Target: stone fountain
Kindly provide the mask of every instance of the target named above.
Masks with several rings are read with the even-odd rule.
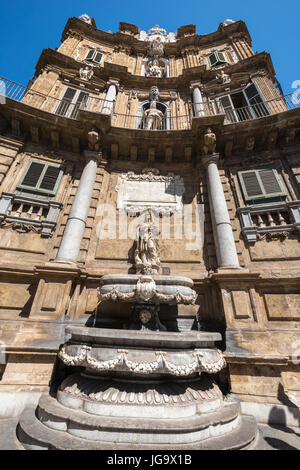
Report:
[[[192,280],[184,277],[163,276],[159,274],[160,264],[150,218],[146,218],[139,227],[135,244],[135,262],[136,274],[108,275],[102,277],[98,293],[100,302],[130,303],[132,314],[122,329],[70,326],[65,329],[70,338],[59,351],[59,357],[67,366],[78,367],[78,372],[68,376],[60,385],[55,398],[48,395],[41,396],[37,409],[26,409],[21,416],[18,428],[18,437],[26,449],[165,449],[238,449],[252,447],[257,431],[253,418],[241,416],[239,403],[235,401],[226,401],[211,375],[219,372],[226,364],[222,352],[215,347],[215,343],[221,340],[221,335],[217,333],[195,331],[181,332],[168,331],[160,318],[160,308],[164,303],[167,308],[173,305],[195,303],[196,297]]]

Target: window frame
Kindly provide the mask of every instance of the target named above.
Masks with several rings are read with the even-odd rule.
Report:
[[[73,119],[77,119],[77,116],[72,116],[75,110],[76,105],[79,97],[81,93],[84,93],[88,95],[87,99],[87,103],[91,100],[93,95],[92,95],[88,92],[81,89],[73,88],[72,86],[66,85],[65,86],[65,87],[56,106],[54,113],[54,114],[59,116]],[[73,100],[65,100],[66,104],[68,104],[65,114],[60,114],[57,112],[59,108],[64,100],[64,97],[68,89],[71,89],[75,91],[75,93],[72,99]],[[82,109],[79,104],[77,111],[81,109]]]
[[[213,50],[209,55],[208,58],[210,66],[211,67],[215,67],[219,65],[228,63],[225,53],[225,52],[217,50]],[[211,58],[214,54],[215,55],[217,59],[216,63],[212,65]],[[220,55],[221,53],[224,58],[224,61],[220,56]]]
[[[98,65],[101,65],[102,61],[103,61],[104,55],[101,51],[95,48],[90,48],[92,49],[89,49],[86,56],[84,60],[89,63],[91,62]],[[100,54],[101,56],[100,61],[96,61],[95,58],[98,55],[96,54]],[[90,59],[87,58],[92,51],[93,53]]]
[[[27,164],[19,181],[16,186],[16,190],[29,193],[31,194],[48,196],[48,197],[52,198],[56,196],[59,187],[66,168],[61,165],[48,162],[31,159]],[[52,191],[40,188],[40,184],[41,184],[43,180],[47,170],[50,166],[60,168],[60,171],[56,180],[55,186]],[[37,163],[43,165],[44,167],[35,186],[35,187],[22,184],[27,175],[29,170],[32,163]]]

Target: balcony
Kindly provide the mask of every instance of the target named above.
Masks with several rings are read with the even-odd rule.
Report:
[[[265,239],[269,240],[278,238],[283,239],[291,233],[300,233],[300,201],[291,201],[272,205],[268,204],[263,205],[238,208],[237,213],[240,219],[244,239],[250,243],[254,243],[258,240]]]
[[[50,113],[74,120],[79,120],[79,110],[87,110],[96,113],[111,115],[111,125],[114,127],[145,130],[145,120],[143,116],[126,113],[126,114],[115,112],[115,102],[111,102],[104,99],[100,99],[87,93],[82,93],[83,96],[75,102],[68,100],[59,99],[55,97],[41,93],[33,88],[25,87],[19,84],[4,78],[0,76],[0,103],[3,103],[5,98],[13,100]],[[225,115],[224,125],[263,118],[267,116],[280,113],[300,107],[300,100],[296,91],[295,92],[269,101],[265,101],[241,108],[223,109],[218,109],[213,100],[206,103],[187,103],[188,113],[183,115],[178,114],[174,116],[170,114],[164,116],[158,130],[162,131],[190,129],[193,117],[200,117],[220,115]]]
[[[40,233],[43,237],[47,238],[52,236],[56,228],[57,220],[63,204],[57,202],[39,199],[35,197],[30,197],[12,193],[2,193],[0,200],[0,227],[12,228],[13,229],[20,233],[28,233],[26,232]]]

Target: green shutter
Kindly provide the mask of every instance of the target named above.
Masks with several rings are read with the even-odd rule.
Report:
[[[256,171],[248,171],[246,172],[241,172],[240,175],[241,175],[244,188],[243,189],[245,190],[247,198],[255,197],[259,196],[263,196],[263,191],[260,185],[260,182],[258,178],[257,173]]]
[[[37,184],[42,173],[44,169],[45,164],[42,163],[32,162],[29,167],[22,182],[22,186],[27,186],[32,188],[36,188]]]
[[[253,170],[238,172],[238,176],[241,184],[245,201],[262,202],[265,200],[270,201],[271,199],[275,202],[286,198],[286,193],[280,181],[277,171],[273,169],[262,169],[258,170]]]
[[[46,190],[50,192],[53,192],[56,185],[56,183],[60,174],[61,168],[59,167],[49,165],[44,175],[40,184],[40,189]]]
[[[42,194],[51,197],[55,195],[62,177],[63,173],[63,167],[48,164],[34,161],[29,163],[28,168],[25,172],[25,176],[21,179],[21,183],[16,188],[33,194]]]
[[[277,172],[275,174],[275,170],[271,170],[265,169],[267,170],[260,170],[259,173],[260,178],[264,188],[265,194],[270,195],[281,193],[282,193],[282,189],[280,186],[278,179]]]

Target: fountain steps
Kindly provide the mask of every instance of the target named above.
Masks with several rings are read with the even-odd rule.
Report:
[[[183,419],[160,420],[147,418],[133,419],[128,418],[90,415],[83,411],[66,408],[49,395],[43,395],[37,409],[29,408],[22,413],[17,431],[19,439],[26,449],[97,450],[170,449],[184,449],[188,450],[197,449],[240,449],[245,448],[254,443],[257,431],[256,423],[251,417],[240,416],[239,403],[228,403],[216,412],[200,414]]]

